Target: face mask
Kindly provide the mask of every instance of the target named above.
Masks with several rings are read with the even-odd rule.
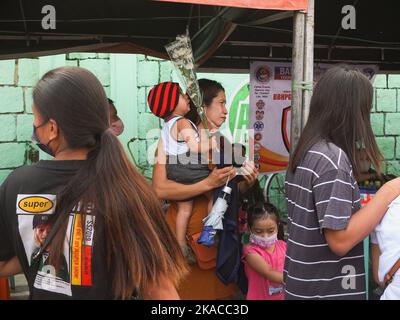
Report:
[[[48,154],[53,157],[55,156],[53,152],[49,147],[48,145],[50,142],[46,145],[47,144],[42,144],[39,139],[36,133],[36,129],[43,125],[44,123],[43,124],[37,127],[36,128],[33,124],[33,131],[31,141],[32,139],[32,143],[36,144],[42,151]]]
[[[277,241],[277,233],[276,233],[269,237],[265,238],[251,233],[250,238],[250,242],[253,244],[257,245],[262,248],[268,248],[274,245]]]
[[[116,136],[119,136],[124,130],[124,125],[121,119],[119,119],[111,124],[111,128]]]

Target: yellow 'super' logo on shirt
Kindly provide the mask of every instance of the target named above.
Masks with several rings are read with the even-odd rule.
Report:
[[[23,199],[19,201],[18,205],[20,209],[26,212],[33,213],[40,213],[45,212],[53,208],[53,206],[54,206],[52,201],[44,197],[29,197]]]
[[[17,214],[35,214],[46,213],[50,214],[54,212],[55,202],[55,195],[23,195],[19,194],[17,201]]]

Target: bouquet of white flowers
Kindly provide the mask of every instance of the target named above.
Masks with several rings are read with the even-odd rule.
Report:
[[[202,101],[202,95],[198,83],[195,71],[195,64],[188,29],[185,34],[177,36],[175,41],[170,43],[165,46],[167,52],[176,69],[181,81],[186,87],[186,91],[196,107],[198,113],[205,129],[208,129]]]

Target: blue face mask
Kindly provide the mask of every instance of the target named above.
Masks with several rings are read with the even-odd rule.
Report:
[[[33,124],[33,129],[32,138],[31,136],[32,143],[36,144],[42,151],[48,154],[53,157],[55,156],[53,152],[49,147],[48,144],[45,144],[41,143],[36,133],[36,129],[40,128],[42,126],[47,123],[48,120],[36,127]]]

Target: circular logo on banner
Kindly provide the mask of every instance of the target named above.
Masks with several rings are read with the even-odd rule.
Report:
[[[255,143],[254,145],[254,149],[255,151],[259,151],[261,149],[261,145],[259,143]]]
[[[262,134],[260,133],[256,133],[254,136],[254,137],[256,141],[260,141],[262,138]]]
[[[260,159],[260,155],[257,151],[254,155],[254,161],[258,162]]]
[[[255,168],[258,170],[260,170],[260,166],[261,167],[259,163],[255,163]]]
[[[264,111],[262,110],[256,110],[256,120],[262,120],[264,117]]]
[[[264,123],[260,121],[257,121],[254,123],[254,127],[255,131],[262,131],[264,128]]]
[[[256,79],[260,82],[265,83],[269,81],[271,76],[271,70],[266,66],[260,66],[256,71]]]
[[[256,103],[257,109],[262,110],[263,110],[265,106],[265,102],[262,100],[258,100]]]

